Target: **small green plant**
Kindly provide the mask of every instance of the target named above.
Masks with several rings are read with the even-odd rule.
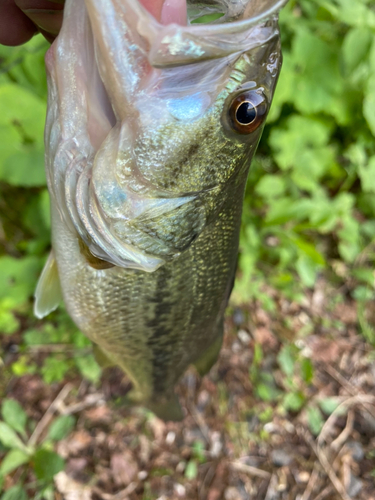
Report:
[[[305,404],[308,398],[307,390],[309,385],[312,381],[314,376],[314,369],[312,363],[309,359],[302,356],[299,348],[294,344],[285,344],[280,351],[278,355],[278,363],[283,374],[283,384],[285,391],[281,401],[282,410],[296,412],[300,411]]]
[[[38,500],[51,500],[53,496],[53,476],[63,470],[65,465],[63,458],[54,451],[54,443],[66,437],[75,425],[75,418],[69,415],[57,417],[49,427],[46,436],[39,442],[38,433],[32,431],[33,423],[27,416],[25,412],[18,402],[12,399],[4,399],[1,407],[0,434],[0,493],[2,490],[7,476],[17,477],[16,484],[2,493],[1,500],[21,500],[30,498],[28,490],[34,492],[33,499]]]
[[[280,395],[280,392],[276,385],[273,374],[268,370],[263,368],[263,351],[260,344],[256,343],[254,346],[254,354],[252,362],[249,369],[249,377],[253,385],[255,395],[264,402],[273,402],[277,400]]]
[[[280,23],[284,62],[276,92],[256,160],[252,165],[246,193],[240,244],[239,276],[235,285],[233,300],[239,302],[254,298],[262,302],[264,308],[272,309],[272,300],[264,290],[265,281],[280,290],[286,297],[299,301],[303,287],[313,287],[320,274],[327,270],[337,282],[354,276],[360,285],[369,284],[373,292],[374,278],[370,271],[374,268],[375,212],[374,194],[375,190],[375,14],[372,3],[367,0],[290,0],[280,14]],[[343,266],[348,270],[344,276],[339,273]],[[363,334],[373,336],[365,326]],[[350,288],[356,288],[353,280]]]
[[[186,465],[185,472],[185,477],[190,480],[195,479],[198,474],[198,468],[199,464],[206,462],[205,447],[202,441],[197,440],[193,443],[192,450],[192,455],[190,459]]]

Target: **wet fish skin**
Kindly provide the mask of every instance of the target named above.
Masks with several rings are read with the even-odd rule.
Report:
[[[115,108],[128,96],[102,68],[102,77],[114,111],[114,116],[106,101],[96,110],[102,130],[89,133],[90,120],[81,120],[84,107],[79,101],[73,107],[75,120],[67,119],[72,97],[64,87],[61,66],[65,65],[72,84],[81,85],[83,63],[79,61],[79,52],[73,54],[79,62],[72,64],[72,54],[67,63],[64,31],[49,55],[50,87],[49,112],[46,131],[47,162],[52,218],[52,242],[63,296],[68,312],[81,330],[97,345],[107,358],[125,371],[133,383],[132,400],[149,407],[164,419],[179,419],[182,415],[172,389],[188,366],[194,362],[202,373],[208,371],[216,359],[221,345],[224,313],[232,287],[236,264],[243,197],[249,167],[262,131],[262,124],[253,133],[241,135],[230,125],[229,110],[235,97],[252,89],[265,95],[269,107],[281,64],[279,39],[276,33],[259,46],[221,59],[221,72],[207,92],[207,81],[203,78],[195,90],[185,93],[194,103],[187,106],[179,94],[174,100],[173,87],[168,86],[168,69],[160,85],[134,91],[130,100],[132,109],[128,116]],[[101,5],[101,0],[87,0],[86,4],[95,35],[93,9]],[[129,250],[126,257],[115,255],[118,241]],[[86,23],[87,34],[91,30],[85,10],[75,7]],[[97,51],[106,49],[102,37],[98,33]],[[67,2],[67,16],[74,11],[72,3]],[[189,119],[176,118],[183,109]],[[194,106],[199,108],[194,117],[188,117]],[[207,73],[215,66],[209,60]],[[110,241],[108,253],[103,241]]]

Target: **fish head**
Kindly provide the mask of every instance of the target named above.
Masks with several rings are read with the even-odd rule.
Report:
[[[65,221],[78,235],[92,255],[114,265],[153,272],[167,260],[178,257],[218,215],[237,184],[244,182],[270,106],[281,63],[277,13],[286,0],[226,0],[188,1],[188,15],[192,21],[203,15],[217,13],[222,16],[213,24],[161,25],[135,0],[67,0],[62,31],[46,56],[49,79],[49,100],[46,131],[46,154],[48,181],[52,197]]]

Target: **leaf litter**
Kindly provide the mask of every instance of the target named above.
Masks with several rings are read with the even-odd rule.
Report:
[[[271,313],[264,310],[257,301],[245,306],[231,308],[227,317],[224,343],[218,363],[202,381],[193,368],[186,373],[177,388],[186,416],[182,423],[164,422],[145,409],[125,407],[120,401],[130,389],[130,383],[118,368],[104,369],[100,385],[67,374],[63,382],[46,385],[38,374],[9,379],[6,398],[17,400],[36,425],[30,437],[36,442],[48,435],[48,428],[62,416],[74,416],[74,428],[66,427],[68,435],[57,443],[56,450],[65,461],[65,469],[54,477],[54,498],[61,500],[177,500],[182,498],[192,500],[325,500],[375,500],[375,382],[374,351],[361,334],[355,301],[344,296],[337,300],[337,291],[320,279],[314,291],[309,292],[301,303],[290,301],[270,288],[266,291],[273,296],[277,308]],[[16,485],[20,474],[17,469],[6,477],[6,489]],[[32,486],[34,479],[32,470],[24,467],[23,472]],[[64,418],[54,432],[66,424]],[[27,492],[34,497],[31,485]],[[33,352],[37,363],[38,352]]]

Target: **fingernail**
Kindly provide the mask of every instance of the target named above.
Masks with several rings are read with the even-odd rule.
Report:
[[[63,11],[61,10],[32,9],[28,9],[23,11],[38,27],[47,32],[53,35],[57,35],[59,32],[62,24],[63,16]]]
[[[165,0],[162,8],[161,17],[161,23],[165,25],[169,24],[174,23],[181,25],[186,25],[187,21],[187,13],[186,0]]]

